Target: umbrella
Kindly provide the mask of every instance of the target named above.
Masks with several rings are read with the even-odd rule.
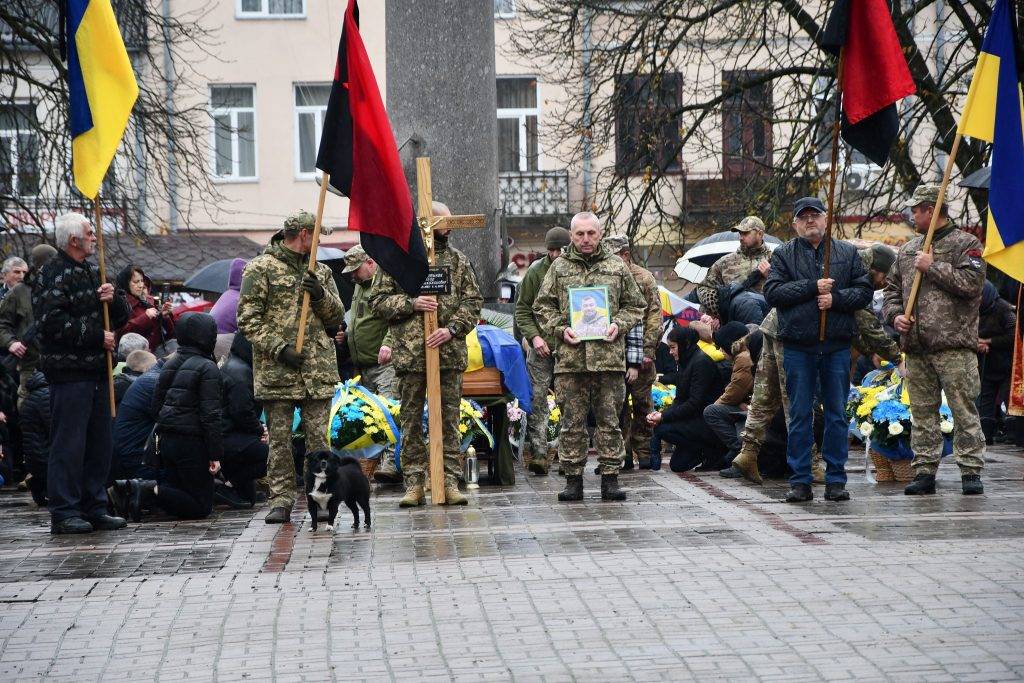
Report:
[[[695,283],[703,282],[709,268],[720,258],[739,249],[740,245],[737,232],[727,231],[711,235],[698,241],[694,246],[687,250],[682,257],[678,259],[674,270],[680,278]],[[769,249],[773,250],[782,243],[778,238],[765,234],[764,241]]]
[[[228,289],[230,268],[233,259],[222,259],[208,264],[195,272],[183,283],[183,289],[191,291],[200,291],[220,294]],[[345,254],[343,250],[330,247],[318,247],[318,261],[326,263],[343,259]]]
[[[971,189],[989,189],[990,183],[991,167],[984,167],[968,175],[959,183],[961,187]]]

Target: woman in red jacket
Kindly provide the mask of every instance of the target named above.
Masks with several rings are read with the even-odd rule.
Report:
[[[147,339],[151,350],[155,350],[161,345],[174,337],[174,323],[171,311],[171,304],[168,300],[161,305],[149,293],[152,283],[139,266],[129,265],[120,271],[116,279],[117,287],[125,292],[131,310],[128,322],[118,330],[118,342],[124,334],[132,332],[140,334]]]

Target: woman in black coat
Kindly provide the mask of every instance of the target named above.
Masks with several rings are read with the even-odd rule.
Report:
[[[1002,416],[999,407],[1001,397],[1007,393],[1012,366],[1012,355],[1016,322],[1016,316],[1009,302],[1000,297],[996,288],[991,282],[985,281],[979,315],[979,329],[978,362],[981,386],[978,404],[982,428],[987,444],[991,445]]]
[[[214,476],[219,470],[223,451],[222,396],[221,376],[213,357],[217,334],[216,321],[209,314],[189,313],[181,317],[177,327],[178,350],[163,366],[153,397],[153,407],[158,416],[156,428],[159,458],[165,477],[159,482],[134,479],[127,482],[127,491],[121,486],[114,499],[115,507],[125,507],[134,521],[139,521],[142,507],[154,503],[170,514],[185,519],[199,519],[207,517],[212,509],[214,493]]]
[[[22,451],[26,467],[31,477],[29,484],[30,491],[35,502],[41,507],[46,505],[47,472],[49,451],[51,442],[51,421],[49,385],[43,373],[37,370],[31,376],[25,384],[28,394],[22,402],[19,411],[22,441]]]
[[[678,371],[663,376],[662,382],[676,386],[676,396],[674,402],[663,411],[650,413],[647,420],[654,428],[653,436],[676,446],[669,465],[672,471],[681,472],[695,468],[703,462],[709,467],[719,467],[724,453],[722,446],[703,420],[704,408],[715,401],[723,390],[723,379],[715,363],[698,346],[699,337],[695,331],[688,328],[676,327],[668,335],[668,347],[677,361]]]
[[[220,369],[222,380],[222,418],[224,438],[223,476],[231,486],[217,486],[215,493],[215,501],[236,507],[252,507],[255,502],[255,480],[266,475],[269,451],[266,429],[260,419],[263,407],[254,397],[253,358],[252,346],[242,332],[237,332],[233,339],[230,354]]]

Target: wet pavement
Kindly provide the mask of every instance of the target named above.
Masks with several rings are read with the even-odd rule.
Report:
[[[152,521],[118,532],[51,538],[46,517],[24,493],[0,492],[0,681],[33,680],[510,680],[676,680],[701,679],[1020,680],[1024,670],[1024,454],[996,446],[985,474],[986,496],[963,497],[954,464],[944,463],[936,497],[907,498],[898,484],[868,485],[862,472],[851,472],[851,502],[830,504],[819,498],[803,507],[783,504],[784,481],[759,487],[705,473],[635,472],[620,477],[630,496],[625,503],[601,503],[596,476],[587,475],[585,502],[561,505],[554,500],[563,480],[520,475],[516,486],[480,488],[466,508],[397,509],[397,489],[374,494],[374,529],[353,531],[346,517],[332,536],[323,529],[312,535],[300,509],[289,526],[264,525],[264,511],[218,511],[208,521]]]

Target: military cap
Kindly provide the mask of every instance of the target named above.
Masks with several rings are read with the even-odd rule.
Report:
[[[762,220],[758,217],[750,215],[744,218],[730,229],[733,232],[738,232],[745,233],[753,230],[757,230],[761,232],[765,232],[765,226]]]
[[[570,232],[565,228],[556,226],[547,231],[545,238],[545,247],[548,249],[560,249],[569,245],[570,241]]]
[[[602,241],[606,249],[611,253],[618,254],[629,249],[629,242],[628,237],[621,235],[612,235],[604,238]]]
[[[888,273],[896,259],[896,252],[892,248],[880,243],[872,244],[870,249],[872,259],[870,269],[883,273]]]
[[[283,232],[287,234],[296,234],[303,229],[307,229],[313,231],[315,227],[315,218],[309,211],[301,210],[288,215],[283,224]],[[321,224],[321,234],[326,235],[332,234],[333,230],[331,227]]]
[[[355,245],[347,251],[344,257],[345,266],[342,272],[344,274],[351,273],[359,269],[369,258],[366,253],[360,245]]]
[[[911,197],[906,201],[905,205],[908,209],[923,204],[937,205],[940,186],[928,184],[922,184],[916,187]]]

